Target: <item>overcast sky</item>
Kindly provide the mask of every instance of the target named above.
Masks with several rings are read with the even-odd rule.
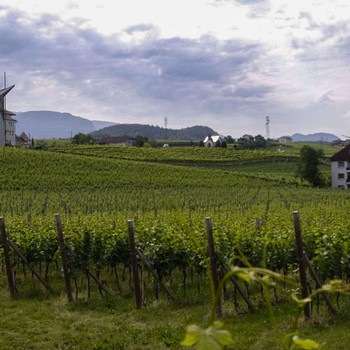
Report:
[[[47,110],[66,112],[89,119],[114,121],[120,123],[140,123],[164,126],[164,117],[168,118],[168,128],[180,128],[196,125],[206,125],[223,134],[238,137],[246,133],[266,136],[265,117],[270,117],[270,136],[274,138],[295,133],[331,132],[339,136],[350,134],[350,0],[118,0],[21,0],[0,0],[0,66],[7,78],[7,85],[16,84],[7,99],[7,108],[12,111]]]

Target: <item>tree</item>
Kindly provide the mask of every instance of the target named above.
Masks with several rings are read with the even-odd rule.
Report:
[[[239,149],[255,149],[256,147],[255,142],[253,138],[246,138],[242,137],[237,140],[237,145]]]
[[[135,139],[136,141],[136,146],[140,147],[144,146],[145,143],[148,142],[148,138],[144,136],[140,135],[136,135]]]
[[[221,147],[221,141],[218,139],[215,143],[214,147],[219,148],[217,147]]]
[[[319,149],[317,150],[310,146],[306,145],[301,148],[300,153],[300,158],[297,171],[297,175],[302,179],[307,181],[314,187],[321,187],[325,185],[325,180],[322,175],[319,169],[320,162],[324,158],[324,154],[323,150]]]
[[[262,148],[266,148],[267,143],[264,137],[260,135],[256,135],[254,138],[255,143],[256,147],[256,148],[260,149]]]
[[[81,145],[85,144],[90,145],[94,144],[96,140],[90,135],[88,134],[79,133],[75,135],[74,136],[72,139],[72,143],[74,144]]]
[[[225,138],[225,139],[228,145],[229,144],[234,144],[235,140],[233,139],[231,135],[227,135]]]

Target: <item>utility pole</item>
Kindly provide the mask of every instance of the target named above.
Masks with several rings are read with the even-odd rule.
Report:
[[[270,120],[269,116],[266,116],[266,140],[270,139]]]

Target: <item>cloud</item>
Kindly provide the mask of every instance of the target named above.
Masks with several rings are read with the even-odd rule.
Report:
[[[132,34],[136,32],[147,32],[155,29],[155,26],[152,24],[137,24],[139,25],[135,25],[127,27],[125,30],[128,34]]]
[[[32,89],[41,90],[43,83],[47,94],[50,90],[48,84],[65,92],[78,91],[83,100],[95,100],[97,104],[103,104],[116,111],[132,114],[136,117],[143,117],[141,108],[132,108],[142,103],[146,112],[157,114],[168,108],[167,113],[174,117],[180,112],[186,114],[195,108],[197,113],[210,112],[216,113],[221,103],[233,109],[237,108],[239,101],[251,98],[261,98],[266,91],[260,87],[243,85],[254,61],[262,54],[262,49],[258,43],[245,43],[238,40],[220,41],[211,36],[204,36],[198,39],[184,39],[180,38],[162,39],[155,37],[151,40],[145,40],[139,43],[125,42],[117,35],[106,37],[91,29],[83,29],[68,25],[55,16],[45,15],[35,20],[27,21],[25,14],[17,10],[4,17],[0,27],[6,34],[6,39],[1,42],[1,49],[7,53],[7,63],[11,68],[14,80],[18,80],[18,85],[25,84],[24,81],[32,79]],[[152,25],[140,24],[126,28],[126,33],[147,32],[154,29]],[[228,95],[226,86],[236,85],[237,89]],[[65,96],[58,95],[55,108]],[[74,102],[65,101],[67,109]],[[21,91],[29,95],[31,91]],[[162,105],[163,101],[167,101],[166,105]]]
[[[160,124],[166,115],[172,128],[206,123],[220,132],[240,136],[245,133],[264,134],[265,117],[269,114],[271,121],[271,134],[291,134],[287,129],[304,125],[310,133],[315,125],[321,125],[318,116],[326,119],[335,114],[343,117],[350,107],[345,95],[350,80],[347,65],[350,48],[349,26],[345,20],[322,21],[316,14],[307,10],[299,11],[292,17],[285,7],[274,7],[268,1],[228,1],[246,10],[246,17],[243,22],[254,29],[252,38],[239,36],[240,23],[236,25],[230,38],[220,39],[211,32],[196,38],[187,38],[183,36],[161,37],[161,28],[150,22],[132,24],[110,35],[104,35],[90,26],[86,19],[76,17],[69,22],[54,14],[32,15],[10,7],[0,6],[0,29],[2,36],[0,43],[0,64],[7,72],[8,83],[17,85],[9,99],[9,109],[18,111],[46,109],[67,112],[93,119],[107,119],[117,122],[137,122]],[[271,17],[278,15],[283,20],[275,22]],[[296,122],[290,123],[291,117]],[[258,41],[255,37],[264,38]]]

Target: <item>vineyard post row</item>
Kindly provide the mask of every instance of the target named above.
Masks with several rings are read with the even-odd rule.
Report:
[[[159,277],[135,243],[134,227],[133,220],[127,220],[128,229],[131,269],[133,277],[136,308],[141,310],[143,303],[139,275],[137,257],[142,261],[152,274],[171,300],[175,300],[169,289],[164,285]],[[0,230],[2,243],[4,254],[4,259],[9,290],[12,298],[17,297],[18,293],[16,289],[14,275],[11,262],[10,253],[11,248],[17,255],[31,270],[48,291],[52,292],[52,289],[36,270],[31,266],[21,251],[6,233],[5,219],[0,216]],[[321,288],[321,283],[304,250],[302,239],[302,235],[299,212],[294,210],[293,215],[297,254],[297,261],[299,268],[299,272],[301,287],[301,295],[304,300],[309,297],[309,288],[307,284],[307,270],[309,270],[311,277],[315,280],[317,288]],[[64,241],[64,235],[60,215],[56,213],[55,217],[57,232],[57,238],[59,251],[61,256],[62,266],[65,282],[65,286],[68,303],[73,301],[72,289],[70,279],[70,272],[68,260],[66,252],[74,253]],[[205,220],[207,235],[208,249],[208,267],[210,274],[210,283],[212,290],[212,295],[217,295],[219,283],[218,266],[218,255],[215,250],[211,218],[207,217]],[[108,291],[99,279],[85,266],[85,270],[106,293]],[[304,309],[304,315],[305,319],[311,318],[311,302],[305,304]],[[247,304],[250,311],[254,312],[254,308],[249,299],[242,291],[238,290]],[[223,312],[221,299],[219,295],[217,299],[216,312],[219,317]],[[322,293],[330,311],[336,315],[336,310],[330,302],[326,294]],[[232,280],[233,284],[237,287],[237,282]]]

